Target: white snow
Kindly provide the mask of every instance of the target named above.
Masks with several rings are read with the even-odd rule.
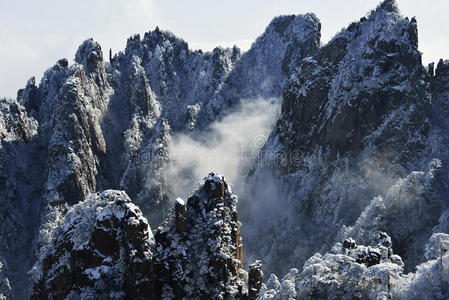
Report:
[[[177,199],[176,197],[176,201],[179,205],[184,206],[185,204],[184,200],[183,199],[178,197]]]

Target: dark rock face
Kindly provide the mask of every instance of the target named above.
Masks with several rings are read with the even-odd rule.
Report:
[[[434,72],[434,68],[433,64],[429,66],[428,71],[430,79],[429,79],[431,87],[432,95],[432,102],[434,110],[433,116],[436,118],[433,123],[437,123],[443,129],[445,125],[445,120],[449,113],[449,82],[448,84],[449,76],[449,61],[440,59]],[[441,134],[445,134],[442,131]]]
[[[48,153],[49,157],[48,165],[53,166],[59,166],[63,165],[67,162],[67,158],[74,154],[78,157],[80,163],[75,163],[66,179],[58,184],[56,184],[56,188],[62,199],[60,201],[71,205],[75,204],[86,197],[88,193],[94,191],[96,187],[96,179],[98,160],[95,155],[106,151],[104,140],[98,121],[89,110],[94,108],[90,106],[88,98],[79,91],[80,86],[87,86],[86,79],[83,69],[73,69],[73,75],[79,82],[68,82],[62,88],[61,92],[63,96],[60,99],[61,103],[57,107]],[[53,172],[61,172],[60,168],[54,170],[50,167],[48,177],[54,177]]]
[[[261,288],[263,275],[260,260],[251,265],[249,275],[243,270],[242,243],[240,235],[240,225],[237,214],[237,198],[230,190],[228,184],[221,175],[211,173],[205,180],[204,184],[187,200],[187,206],[180,198],[168,218],[157,231],[154,239],[147,221],[138,207],[133,204],[125,192],[110,190],[92,195],[69,210],[60,225],[52,230],[50,242],[42,248],[38,255],[38,261],[32,269],[33,285],[31,299],[172,299],[196,298],[207,299],[256,299]],[[0,293],[6,291],[3,286],[0,280]]]
[[[76,299],[94,297],[100,299],[150,299],[153,288],[152,267],[152,254],[150,249],[153,239],[150,227],[139,209],[133,204],[124,192],[108,190],[100,194],[94,194],[79,204],[74,206],[66,215],[61,226],[53,231],[50,243],[43,248],[39,254],[39,260],[32,270],[34,283],[31,299]]]
[[[176,201],[175,208],[175,215],[176,231],[181,234],[186,231],[186,218],[187,208],[185,203],[182,199],[178,198]]]
[[[154,267],[157,298],[179,299],[184,298],[221,299],[231,299],[243,297],[247,290],[247,273],[243,270],[242,245],[240,234],[240,226],[237,214],[237,197],[233,195],[227,183],[221,175],[211,173],[205,180],[204,185],[197,190],[187,201],[185,219],[185,229],[180,231],[178,221],[182,203],[178,199],[175,210],[155,233]]]
[[[263,281],[262,263],[259,259],[249,266],[248,283],[248,295],[250,299],[256,299],[259,295],[260,291],[262,287]]]
[[[347,154],[356,155],[369,145],[373,145],[385,151],[393,151],[407,161],[424,148],[424,140],[410,139],[411,136],[426,136],[429,129],[430,101],[420,54],[417,48],[416,22],[400,18],[395,5],[384,2],[364,20],[353,24],[336,36],[313,57],[304,61],[295,77],[286,86],[281,118],[275,129],[275,134],[288,151],[298,150],[307,154],[319,148],[329,152],[331,158]]]

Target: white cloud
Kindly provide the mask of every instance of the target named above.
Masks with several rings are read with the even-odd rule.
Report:
[[[169,149],[173,163],[168,172],[168,182],[172,184],[171,188],[173,199],[178,196],[185,197],[191,192],[192,187],[211,171],[217,172],[225,176],[238,189],[243,187],[244,179],[254,163],[253,159],[265,142],[279,116],[280,106],[280,99],[254,99],[243,101],[239,109],[222,119],[211,124],[206,134],[201,136],[201,141],[195,139],[188,135],[175,135]]]

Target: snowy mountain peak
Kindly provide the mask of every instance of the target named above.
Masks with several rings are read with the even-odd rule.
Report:
[[[393,13],[399,13],[399,9],[396,0],[383,0],[376,9],[375,11],[378,12],[382,10]]]
[[[276,17],[271,21],[266,30],[264,34],[268,34],[268,32],[275,32],[281,36],[287,37],[288,35],[293,33],[307,35],[307,30],[303,27],[320,27],[320,22],[316,15],[312,13],[308,13],[303,15],[285,15]]]
[[[103,61],[103,54],[100,45],[92,39],[88,39],[81,44],[76,53],[75,57],[75,61],[80,64],[82,64],[85,68],[86,72],[90,73],[96,71],[99,63],[100,65]]]
[[[408,97],[410,93],[422,93],[426,88],[423,79],[424,70],[421,64],[421,55],[417,49],[417,39],[416,24],[396,14],[384,14],[385,10],[375,10],[368,18],[352,24],[338,34],[312,58],[303,62],[298,72],[293,75],[286,88],[283,106],[284,117],[278,124],[278,132],[283,131],[288,135],[287,127],[292,125],[298,128],[284,142],[308,152],[318,146],[328,150],[334,155],[348,151],[359,151],[380,132],[376,132],[376,128],[386,121],[386,115],[403,104],[412,105]],[[417,113],[423,122],[416,122],[415,126],[419,127],[426,122],[425,108],[430,102],[423,99],[427,97],[423,94],[412,98],[418,100],[413,105],[423,106],[423,110]],[[382,95],[387,90],[390,95]],[[405,74],[398,70],[407,70]],[[382,140],[376,137],[377,142]],[[422,127],[423,134],[426,129]]]

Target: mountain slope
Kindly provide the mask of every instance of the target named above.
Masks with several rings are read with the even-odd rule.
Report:
[[[255,197],[255,213],[249,212],[248,232],[243,234],[249,237],[249,250],[257,256],[262,257],[270,270],[282,272],[279,267],[301,265],[305,258],[318,251],[326,251],[334,244],[337,236],[364,234],[350,229],[378,195],[391,202],[383,212],[373,218],[382,218],[381,225],[374,219],[365,222],[372,227],[373,235],[378,229],[392,235],[394,250],[404,258],[407,271],[423,260],[423,245],[430,236],[432,227],[437,223],[439,213],[448,203],[441,195],[446,193],[439,174],[441,165],[435,144],[430,83],[427,71],[422,65],[418,46],[416,20],[401,17],[394,1],[383,1],[377,8],[339,33],[313,57],[305,59],[287,84],[284,93],[281,116],[262,151],[261,158],[251,175],[252,193],[247,197]],[[276,201],[276,208],[264,204],[271,201]],[[267,184],[271,185],[272,193],[265,193]],[[259,230],[263,222],[270,230]],[[359,243],[368,242],[360,236]]]
[[[24,89],[19,90],[17,99],[2,99],[0,121],[1,196],[2,210],[1,238],[9,240],[0,246],[0,254],[12,286],[14,298],[26,298],[28,281],[26,273],[33,263],[33,253],[50,242],[53,228],[59,226],[68,210],[94,192],[110,189],[122,189],[139,205],[154,227],[158,226],[168,212],[170,185],[165,175],[170,160],[169,145],[172,134],[180,132],[201,137],[201,133],[211,121],[226,115],[245,97],[278,96],[291,68],[304,57],[315,52],[319,48],[320,23],[313,14],[295,16],[282,16],[274,20],[248,53],[241,54],[238,48],[229,49],[217,48],[210,52],[192,51],[182,39],[158,28],[145,34],[143,38],[136,36],[130,38],[124,51],[113,56],[106,63],[100,45],[91,39],[84,42],[77,51],[73,65],[63,58],[46,71],[39,84],[32,77]],[[300,47],[303,52],[292,55],[291,47]],[[257,79],[249,83],[241,78],[251,78],[256,73]],[[25,246],[30,251],[19,251],[21,256],[14,255]]]

